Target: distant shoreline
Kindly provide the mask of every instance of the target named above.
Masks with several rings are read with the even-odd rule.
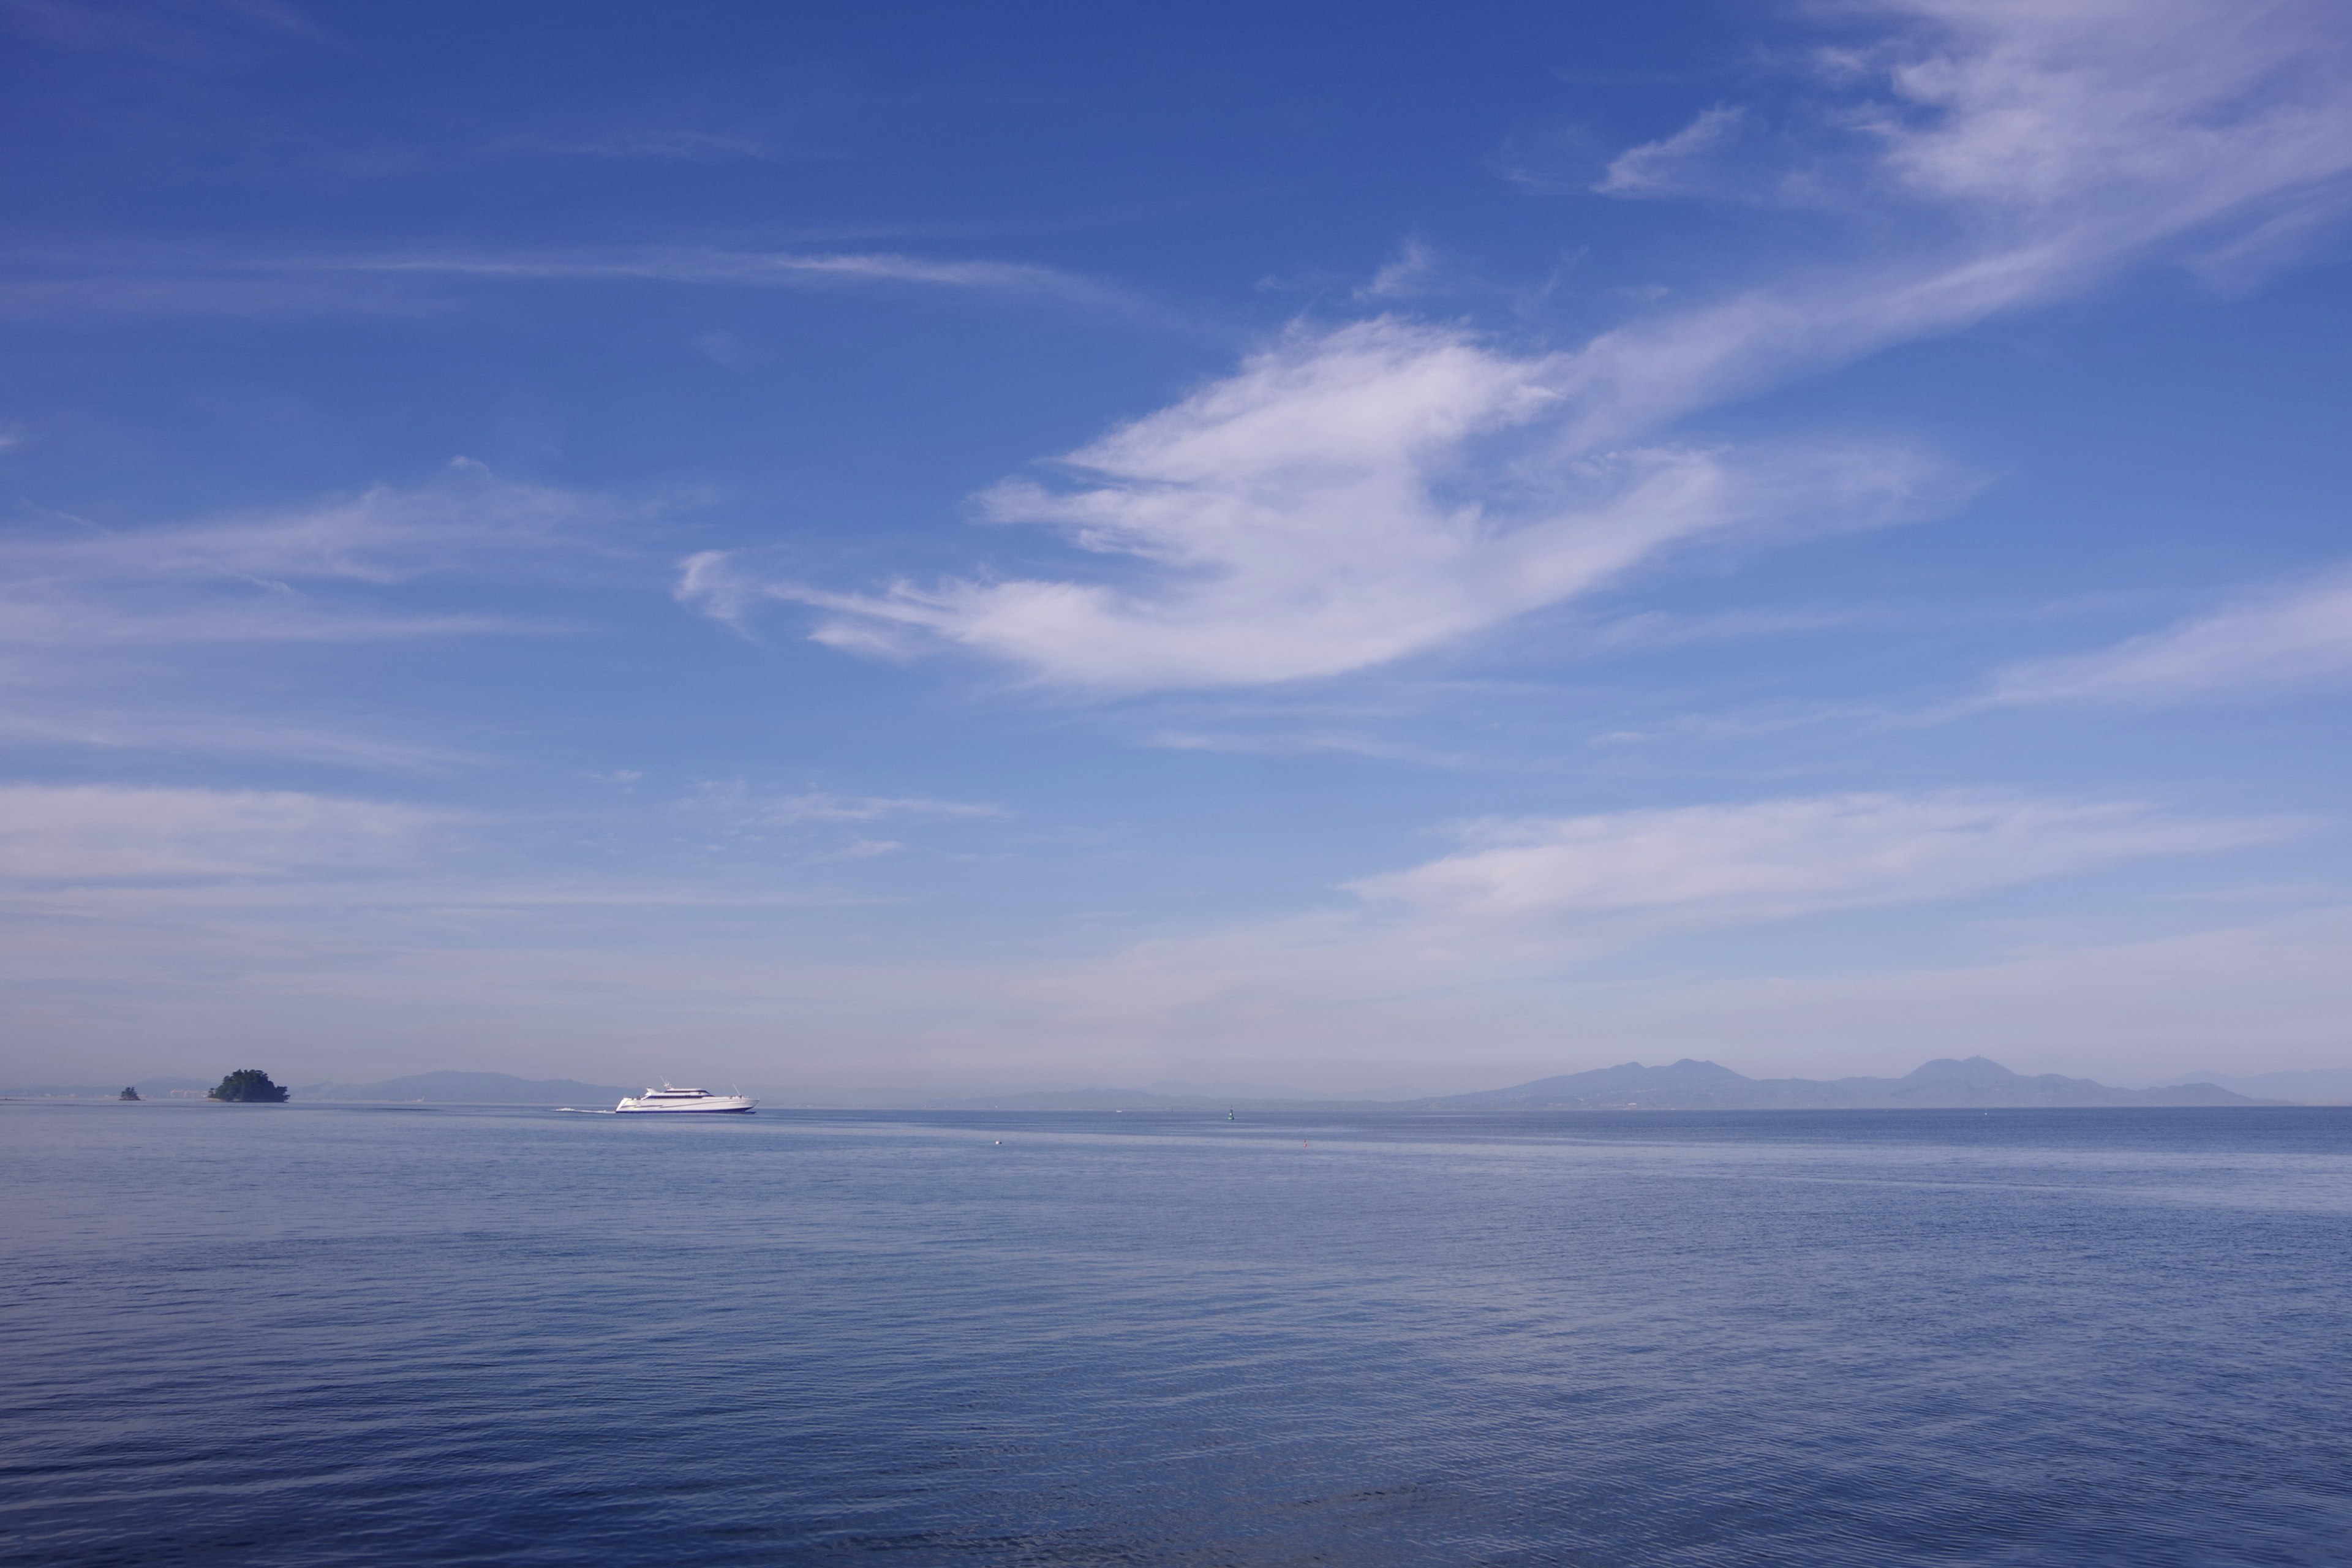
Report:
[[[890,1105],[762,1104],[763,1112],[835,1115],[1001,1114],[1070,1116],[1173,1115],[1221,1118],[1234,1110],[1246,1116],[1297,1114],[1350,1115],[1454,1119],[1513,1115],[1616,1117],[1633,1115],[1925,1114],[1975,1111],[2061,1112],[2087,1111],[2144,1112],[2352,1110],[2352,1102],[2313,1102],[2247,1099],[2229,1103],[1990,1103],[1709,1106],[1620,1105],[1520,1105],[1470,1108],[1416,1102],[1335,1101],[1070,1107],[971,1102]],[[317,1099],[287,1102],[278,1109],[551,1110],[580,1109],[547,1101],[407,1100]],[[0,1094],[0,1105],[127,1105],[220,1108],[230,1102],[203,1100],[121,1101],[117,1096]]]
[[[1653,1067],[1632,1061],[1475,1093],[1382,1100],[1263,1093],[1222,1096],[1171,1082],[1171,1091],[1087,1087],[976,1094],[929,1094],[845,1088],[751,1086],[771,1110],[858,1112],[1252,1113],[1465,1115],[1509,1111],[1584,1112],[1785,1110],[1943,1110],[2240,1108],[2352,1105],[2352,1073],[2327,1069],[2231,1079],[2247,1087],[2298,1088],[2319,1098],[2243,1092],[2207,1080],[2131,1090],[2056,1074],[2023,1075],[1983,1057],[1932,1059],[1901,1078],[1754,1079],[1710,1061],[1685,1058]],[[564,1079],[534,1080],[490,1071],[420,1073],[372,1084],[335,1082],[292,1086],[293,1103],[353,1107],[609,1108],[633,1089]],[[117,1087],[57,1084],[1,1093],[0,1100],[22,1102],[120,1101]],[[196,1080],[161,1077],[142,1087],[147,1104],[196,1102]]]

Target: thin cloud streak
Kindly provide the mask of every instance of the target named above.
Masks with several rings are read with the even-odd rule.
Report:
[[[308,265],[316,270],[526,279],[632,280],[761,287],[800,287],[840,283],[898,283],[1020,295],[1047,295],[1108,304],[1129,298],[1115,288],[1057,268],[1024,263],[982,260],[938,260],[891,253],[775,252],[674,249],[584,254],[429,255],[315,261]]]
[[[1579,817],[1487,819],[1462,826],[1465,851],[1406,870],[1358,880],[1349,889],[1375,905],[1392,904],[1428,918],[1504,923],[1601,921],[1614,931],[1706,929],[1771,921],[1836,910],[1948,899],[2127,858],[2233,847],[2279,836],[2277,822],[2171,820],[2140,804],[2033,801],[1957,792],[1925,796],[1871,794],[1651,810]]]
[[[722,813],[740,821],[774,826],[868,823],[892,818],[981,819],[1004,818],[1011,814],[994,805],[929,798],[857,795],[815,791],[777,795],[757,795],[740,781],[708,782],[680,805],[695,809]]]
[[[19,747],[37,746],[119,752],[186,753],[275,758],[377,772],[438,775],[484,765],[488,759],[476,752],[364,732],[258,720],[238,712],[197,713],[107,706],[104,700],[77,700],[50,694],[46,710],[0,712],[0,736]]]
[[[0,733],[48,747],[269,756],[405,773],[438,772],[482,760],[448,748],[373,737],[334,724],[286,724],[253,717],[250,658],[264,658],[289,670],[299,647],[574,634],[581,628],[549,616],[453,612],[412,603],[448,583],[592,581],[645,569],[638,533],[677,510],[681,497],[629,498],[513,482],[462,458],[436,479],[415,486],[376,485],[354,496],[179,523],[107,529],[64,516],[0,544]]]
[[[392,590],[429,579],[498,576],[525,569],[542,576],[551,562],[612,553],[625,530],[661,517],[676,501],[631,500],[500,480],[478,463],[460,458],[440,481],[410,489],[380,484],[356,496],[294,509],[238,514],[193,523],[116,530],[84,527],[0,543],[0,641],[33,646],[369,640],[544,631],[548,625],[504,616],[396,613],[318,592],[322,589]]]
[[[2032,706],[2069,703],[2160,704],[2352,679],[2352,569],[2339,567],[2305,583],[2245,598],[2219,611],[2088,655],[2020,664],[2000,674],[1991,690],[1971,706]]]
[[[1210,1018],[1234,1028],[1277,1028],[1335,1009],[1454,995],[1463,988],[1556,983],[1593,961],[1665,938],[1765,925],[1856,910],[1941,902],[2151,857],[2212,853],[2276,841],[2305,828],[2285,820],[2179,818],[2137,803],[2055,801],[1960,792],[1820,796],[1567,817],[1484,821],[1461,826],[1462,852],[1347,884],[1356,904],[1141,943],[1118,955],[1025,985],[1024,994],[1107,1026],[1187,1030]]]
[[[133,270],[111,261],[103,268],[68,257],[35,258],[42,275],[0,279],[0,316],[45,321],[67,313],[278,318],[353,312],[406,314],[446,313],[464,307],[441,283],[628,283],[741,289],[908,288],[1013,301],[1041,302],[1165,324],[1180,320],[1170,310],[1138,292],[1062,268],[1018,261],[925,258],[893,252],[732,249],[685,246],[555,251],[420,250],[403,254],[237,256],[187,253],[158,255]]]
[[[455,819],[450,815],[405,805],[280,791],[229,791],[91,784],[61,786],[0,784],[0,880],[72,883],[147,881],[189,879],[272,877],[301,872],[379,868],[404,863],[429,832]]]
[[[489,151],[614,160],[643,159],[701,163],[739,159],[771,160],[781,155],[766,142],[744,135],[682,130],[637,130],[570,138],[546,135],[519,135],[505,137],[491,144]]]

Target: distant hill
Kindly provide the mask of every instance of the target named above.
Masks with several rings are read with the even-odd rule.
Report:
[[[2352,1068],[2284,1071],[2249,1075],[2198,1074],[2184,1081],[2210,1082],[2234,1092],[2262,1099],[2315,1105],[2352,1106]]]
[[[1634,1063],[1541,1079],[1507,1089],[1442,1098],[1423,1103],[1444,1109],[1821,1109],[2253,1105],[2263,1101],[2205,1082],[2133,1091],[2053,1074],[2025,1077],[1982,1057],[1933,1059],[1902,1078],[1850,1077],[1837,1079],[1751,1079],[1717,1064],[1686,1058],[1658,1068]]]
[[[418,1074],[372,1084],[327,1083],[297,1089],[297,1099],[310,1100],[478,1104],[610,1106],[637,1089],[565,1079],[532,1080],[496,1072],[442,1071]]]

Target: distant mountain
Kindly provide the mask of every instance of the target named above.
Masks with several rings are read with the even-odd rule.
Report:
[[[1812,1109],[2252,1105],[2262,1101],[2205,1082],[2136,1091],[2053,1074],[2027,1077],[1982,1057],[1933,1059],[1900,1079],[1855,1077],[1829,1080],[1749,1078],[1717,1064],[1685,1058],[1667,1066],[1649,1067],[1635,1063],[1542,1079],[1512,1088],[1424,1101],[1442,1109]]]
[[[1507,1089],[1442,1098],[1430,1102],[1442,1107],[1469,1109],[1545,1108],[1604,1109],[1729,1109],[1816,1103],[1824,1086],[1802,1079],[1753,1079],[1716,1063],[1685,1058],[1666,1066],[1648,1067],[1636,1062],[1546,1079]]]
[[[1634,1063],[1541,1079],[1504,1089],[1410,1101],[1338,1100],[1328,1097],[1203,1093],[1201,1086],[1161,1082],[1146,1090],[1097,1088],[1020,1090],[983,1096],[931,1096],[878,1093],[868,1103],[876,1108],[972,1110],[1221,1110],[1229,1106],[1246,1110],[1710,1110],[2252,1105],[2263,1102],[2205,1082],[2136,1091],[2053,1074],[2027,1077],[1979,1057],[1932,1060],[1903,1078],[1752,1079],[1714,1062],[1686,1059],[1654,1067]],[[814,1095],[788,1102],[812,1103]]]
[[[327,1083],[297,1089],[297,1098],[304,1100],[483,1104],[610,1106],[636,1089],[564,1079],[535,1080],[493,1072],[441,1071],[418,1074],[372,1084]]]
[[[2246,1075],[2199,1074],[2185,1081],[2209,1082],[2235,1092],[2262,1099],[2317,1105],[2352,1105],[2352,1068],[2324,1068]]]

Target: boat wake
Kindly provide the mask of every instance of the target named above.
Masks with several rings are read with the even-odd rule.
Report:
[[[615,1111],[608,1109],[561,1107],[556,1109],[562,1113],[604,1115],[615,1115]]]

